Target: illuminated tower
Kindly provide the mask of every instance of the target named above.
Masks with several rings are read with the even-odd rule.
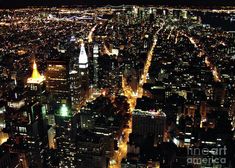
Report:
[[[27,85],[29,90],[29,94],[30,98],[29,101],[33,101],[37,99],[38,100],[41,102],[42,102],[43,96],[42,98],[44,91],[45,93],[45,77],[38,72],[37,66],[35,60],[33,63],[33,71],[31,77],[30,76],[27,80]]]
[[[26,113],[22,116],[20,117],[21,121],[17,123],[22,129],[18,131],[23,131],[26,136],[27,134],[27,138],[24,137],[23,144],[28,148],[29,152],[27,153],[27,157],[29,161],[30,166],[34,167],[35,166],[42,165],[42,160],[44,152],[44,150],[47,145],[47,140],[46,142],[47,136],[46,137],[47,131],[47,123],[45,117],[46,119],[47,107],[47,102],[45,92],[45,77],[39,73],[36,63],[34,59],[33,65],[33,69],[31,77],[28,78],[27,81],[28,92],[27,101],[25,105],[25,109],[28,109]]]
[[[32,75],[29,79],[28,77],[27,83],[42,83],[45,79],[43,75],[39,75],[41,74],[38,72],[37,66],[35,60],[33,64],[33,70]]]
[[[81,84],[81,94],[84,98],[85,97],[88,95],[89,83],[89,76],[88,61],[88,57],[86,52],[85,47],[83,42],[81,42],[79,57],[78,62],[78,68],[79,76]]]
[[[81,44],[79,58],[79,65],[78,63],[79,67],[81,76],[87,76],[88,74],[88,58],[85,48],[83,41]]]
[[[88,58],[87,53],[83,42],[81,39],[80,50],[79,55],[74,57],[71,65],[70,66],[69,76],[70,82],[70,89],[71,101],[71,105],[73,113],[77,111],[75,110],[85,101],[86,97],[87,94],[88,96],[89,82],[89,77],[88,62]]]

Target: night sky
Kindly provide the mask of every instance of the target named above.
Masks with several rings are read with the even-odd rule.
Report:
[[[190,5],[197,6],[205,6],[211,8],[215,6],[222,6],[226,5],[227,6],[231,6],[235,5],[235,1],[233,0],[0,0],[0,8],[10,8],[30,6],[51,6],[72,5],[90,5],[88,6],[97,5],[109,5],[107,4],[115,5],[126,4],[147,5],[165,5],[182,6],[186,6]]]

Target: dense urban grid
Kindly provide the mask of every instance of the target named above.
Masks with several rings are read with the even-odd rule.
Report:
[[[36,8],[8,9],[0,10],[0,162],[0,168],[142,168],[189,168],[193,167],[212,168],[234,168],[235,154],[235,33],[235,9],[218,9],[210,10],[206,9],[134,6],[107,6],[94,8]]]

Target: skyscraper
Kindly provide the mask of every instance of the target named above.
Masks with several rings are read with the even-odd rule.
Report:
[[[70,97],[69,78],[69,66],[68,61],[64,60],[50,60],[47,62],[46,79],[46,88],[53,98],[54,101],[58,104],[64,103],[69,104],[70,104]]]
[[[26,84],[28,89],[25,92],[24,87],[17,86],[9,95],[6,110],[6,116],[5,120],[6,126],[6,131],[9,135],[9,137],[12,141],[10,142],[15,148],[16,153],[18,153],[20,158],[22,161],[22,167],[43,167],[43,157],[47,141],[45,120],[46,110],[46,106],[42,103],[42,99],[44,95],[45,90],[44,86],[45,78],[38,72],[35,60],[33,64],[33,69],[32,76],[28,78]]]
[[[57,150],[59,158],[60,158],[59,163],[59,167],[63,168],[66,167],[71,167],[69,168],[75,167],[74,165],[75,159],[74,161],[75,149],[75,145],[72,141],[72,132],[71,130],[72,126],[71,122],[72,118],[71,110],[69,108],[66,104],[62,104],[59,109],[55,114],[56,126],[57,124],[56,130],[56,134]]]
[[[76,110],[77,107],[81,102],[83,98],[82,95],[82,82],[80,81],[80,77],[79,72],[75,70],[71,70],[69,73],[70,81],[70,85],[71,101],[72,109],[75,110]]]
[[[33,65],[33,69],[31,77],[30,76],[27,80],[28,91],[30,99],[27,100],[30,101],[35,101],[36,99],[40,101],[42,104],[43,99],[43,95],[45,92],[45,77],[38,72],[37,65],[34,59]]]
[[[90,82],[89,79],[89,73],[88,60],[88,56],[86,52],[85,45],[82,41],[81,43],[79,56],[78,65],[79,78],[81,85],[81,97],[85,98],[88,94],[89,86]]]
[[[27,83],[30,84],[41,84],[45,79],[45,77],[38,72],[37,66],[35,61],[34,59],[33,65],[33,69],[32,76],[31,77],[27,79]],[[31,89],[34,90],[34,88]]]
[[[158,112],[148,111],[144,111],[137,109],[133,111],[132,129],[132,133],[138,135],[142,136],[143,138],[149,136],[153,136],[154,138],[154,145],[156,145],[164,141],[163,140],[163,139],[166,121],[166,115],[160,110],[156,111]]]
[[[99,53],[99,49],[97,44],[95,44],[93,48],[93,59],[94,73],[94,86],[97,87],[98,83],[98,61]]]
[[[48,137],[43,133],[45,133],[43,125],[43,110],[42,106],[39,102],[35,102],[33,103],[29,103],[25,104],[20,108],[19,109],[15,108],[8,108],[7,112],[6,123],[6,130],[9,134],[10,139],[12,139],[12,146],[16,146],[15,151],[19,154],[21,158],[25,158],[21,161],[28,167],[42,167],[43,165],[43,158],[45,143],[47,141],[43,141]]]
[[[79,105],[81,105],[85,98],[88,94],[89,84],[89,75],[88,62],[88,58],[85,47],[83,42],[81,42],[80,46],[80,50],[78,58],[77,60],[77,57],[74,57],[73,64],[70,69],[69,75],[70,79],[70,85],[71,99],[72,109],[75,110],[76,110]]]
[[[79,60],[78,67],[79,65],[80,74],[83,76],[87,76],[88,74],[88,57],[86,52],[84,43],[82,42],[80,47]]]

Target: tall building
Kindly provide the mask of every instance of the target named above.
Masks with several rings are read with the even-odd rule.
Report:
[[[45,91],[44,83],[45,81],[45,77],[38,72],[35,60],[33,64],[33,69],[32,76],[28,78],[26,84],[27,88],[25,91],[25,87],[18,84],[13,90],[8,92],[7,103],[5,114],[5,122],[6,126],[5,131],[9,134],[10,143],[15,151],[19,156],[21,158],[23,167],[43,167],[44,162],[43,157],[47,145],[46,124],[45,120],[46,112],[46,103],[42,104]]]
[[[103,135],[99,135],[92,132],[87,131],[83,132],[81,131],[78,133],[78,137],[76,141],[77,152],[76,155],[77,167],[82,168],[86,168],[90,167],[95,168],[106,168],[107,166],[107,160],[108,160],[105,154],[106,150],[105,151],[107,140]]]
[[[111,56],[110,56],[102,55],[104,56],[100,56],[98,60],[99,66],[99,74],[98,72],[99,80],[98,82],[99,88],[103,88],[108,90],[108,93],[116,93],[120,91],[121,89],[121,85],[122,77],[120,74],[120,67],[117,59]]]
[[[9,152],[10,151],[6,151],[1,145],[0,147],[0,166],[1,168],[12,167],[16,167],[18,166],[20,162],[19,163],[19,158],[17,154],[15,152],[14,154]]]
[[[31,77],[27,79],[27,83],[30,84],[40,84],[43,83],[44,79],[45,81],[45,77],[38,72],[37,66],[35,60],[33,63],[33,71]],[[33,85],[32,86],[32,90],[35,90],[35,88],[33,88]]]
[[[80,71],[80,75],[85,77],[88,76],[88,57],[86,52],[84,43],[82,42],[80,47],[79,60],[78,66]]]
[[[49,149],[55,149],[56,147],[56,132],[54,128],[52,126],[48,131],[48,143]]]
[[[33,141],[35,138],[35,142],[38,142],[38,146],[40,154],[41,159],[43,159],[43,154],[41,153],[46,147],[48,143],[47,138],[47,124],[46,120],[47,110],[47,101],[45,93],[46,88],[45,81],[45,77],[38,72],[37,65],[35,61],[35,59],[33,63],[33,68],[32,75],[27,80],[28,91],[27,100],[28,101],[27,105],[31,105],[28,103],[31,102],[37,111],[36,113],[33,109],[30,117],[38,117],[34,119],[37,125],[37,132],[33,128],[32,131],[33,132],[35,131],[35,134],[39,137],[32,137]],[[37,116],[33,116],[37,114],[38,112]],[[33,155],[38,155],[37,153]],[[34,147],[33,144],[32,147]]]
[[[166,114],[159,110],[157,112],[149,111],[144,111],[137,109],[133,111],[132,120],[132,133],[138,135],[142,136],[143,138],[149,136],[153,136],[154,138],[154,145],[158,145],[159,143],[163,142],[164,133],[166,122]]]
[[[71,101],[71,106],[73,110],[76,110],[77,107],[81,102],[83,98],[82,93],[82,81],[81,83],[79,72],[75,70],[71,70],[69,73],[70,81],[70,85]]]
[[[80,47],[79,60],[78,64],[79,70],[80,79],[82,83],[82,87],[84,92],[88,91],[89,85],[89,76],[88,61],[88,57],[86,52],[84,43],[82,42]],[[85,94],[86,96],[86,93]]]
[[[45,77],[38,72],[37,66],[35,60],[33,63],[33,69],[31,77],[30,76],[27,80],[28,93],[30,98],[28,101],[32,101],[39,100],[41,102],[45,101],[45,98],[43,94],[45,93]]]
[[[79,60],[78,64],[79,70],[78,69],[79,74],[79,78],[81,83],[81,95],[82,97],[86,97],[88,95],[89,85],[90,83],[89,78],[89,74],[88,59],[88,55],[87,55],[84,43],[82,42],[80,47]]]
[[[224,85],[220,83],[215,83],[213,90],[213,100],[220,105],[223,105],[225,100],[226,94],[226,89]]]
[[[98,83],[98,64],[99,50],[97,43],[95,46],[94,44],[93,53],[93,58],[94,72],[94,86],[97,87]]]
[[[46,88],[52,97],[53,101],[54,101],[58,104],[67,103],[65,104],[70,104],[70,98],[69,71],[69,66],[68,61],[62,60],[50,60],[47,62],[46,79]]]
[[[44,116],[44,109],[42,105],[38,102],[32,103],[26,103],[19,108],[8,107],[6,113],[6,130],[8,133],[11,140],[12,146],[15,146],[13,150],[18,153],[21,158],[24,165],[26,165],[22,167],[43,167],[43,156],[47,137],[44,133],[45,128],[43,124]]]
[[[59,159],[59,167],[63,168],[68,167],[66,168],[71,168],[75,167],[74,162],[75,164],[74,156],[75,158],[75,153],[76,151],[74,142],[72,140],[72,133],[71,128],[72,130],[72,125],[71,120],[72,122],[72,116],[70,108],[65,104],[62,104],[59,109],[57,113],[56,111],[55,117],[56,125],[57,125],[56,130],[56,146]]]
[[[205,101],[202,101],[200,105],[200,109],[201,121],[201,128],[202,126],[202,122],[206,120],[207,116],[207,105]]]
[[[78,59],[74,58],[74,60],[73,64],[70,69],[69,75],[70,79],[70,85],[71,99],[72,109],[75,110],[76,110],[78,106],[82,104],[83,100],[84,101],[88,94],[89,84],[89,75],[88,62],[88,58],[85,47],[83,42],[82,41],[80,48],[79,56]]]

